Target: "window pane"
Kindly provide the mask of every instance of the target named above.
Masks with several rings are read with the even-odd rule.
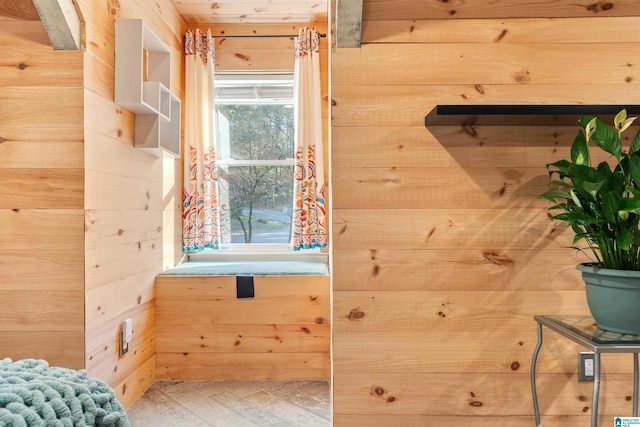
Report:
[[[217,117],[216,125],[217,135],[217,151],[220,160],[228,159],[241,160],[280,160],[294,157],[294,111],[290,106],[286,105],[255,103],[257,104],[220,104],[216,105]]]
[[[223,199],[227,200],[229,209],[223,229],[230,230],[231,238],[230,243],[281,243],[285,244],[289,242],[292,204],[293,178],[293,166],[221,166],[220,171],[219,181]]]

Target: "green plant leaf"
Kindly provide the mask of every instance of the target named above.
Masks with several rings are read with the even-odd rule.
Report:
[[[596,118],[594,116],[588,115],[584,115],[579,118],[578,122],[583,129],[588,133],[587,129],[592,125],[592,121]]]
[[[602,213],[605,219],[610,222],[616,222],[617,214],[619,210],[619,204],[617,199],[617,195],[609,192],[603,192],[602,195]]]
[[[580,131],[577,134],[571,147],[571,158],[573,163],[581,165],[590,165],[590,158],[587,141],[584,132]]]
[[[613,125],[607,124],[592,116],[582,116],[579,121],[582,128],[575,138],[571,147],[570,160],[560,160],[547,164],[550,190],[539,196],[550,201],[552,206],[548,209],[554,220],[566,222],[574,233],[573,248],[592,251],[594,260],[606,268],[633,270],[640,270],[640,160],[640,130],[634,135],[628,152],[623,149],[620,134],[629,129],[636,118],[627,117],[626,110],[618,113],[614,119]],[[590,163],[596,158],[595,149],[602,151],[596,157],[603,160],[608,153],[610,157],[593,167]]]
[[[572,198],[568,191],[558,190],[549,190],[537,196],[540,198],[543,198],[551,201],[555,201],[556,198],[561,198],[568,199]]]
[[[582,204],[577,195],[574,189],[573,189],[569,192],[573,201],[578,207],[582,208]]]
[[[599,146],[603,150],[613,155],[618,160],[620,160],[622,149],[622,145],[619,136],[614,127],[610,126],[596,118],[595,120],[596,124],[595,129],[591,137],[595,144]]]
[[[631,247],[633,243],[633,235],[627,230],[620,230],[620,231],[617,235],[615,240],[618,247],[625,251],[628,251]]]
[[[640,127],[635,134],[635,135],[630,145],[629,152],[628,152],[630,155],[635,153],[639,151],[640,149]]]
[[[585,191],[595,200],[596,199],[599,192],[602,187],[606,182],[606,180],[601,180],[603,181],[595,182],[590,182],[586,181],[582,183],[582,186]]]
[[[622,199],[620,206],[620,212],[625,212],[629,213],[640,214],[640,199],[632,197]]]
[[[567,187],[568,188],[572,187],[572,185],[571,184],[564,181],[560,181],[554,180],[549,182],[549,186]]]
[[[630,156],[628,160],[628,172],[630,175],[631,179],[635,185],[636,188],[640,188],[640,152],[636,152]]]

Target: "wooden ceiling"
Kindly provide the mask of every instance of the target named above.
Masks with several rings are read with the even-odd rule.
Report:
[[[328,12],[329,0],[216,0],[170,0],[188,24],[213,23],[257,23],[264,24],[320,22],[325,23],[329,21]],[[335,0],[337,7],[337,28],[345,31],[338,31],[338,46],[351,47],[357,47],[360,43],[360,31],[363,0]],[[24,0],[0,0],[0,20],[13,20],[32,21],[41,19],[32,1]]]
[[[171,0],[180,13],[189,24],[196,23],[257,23],[316,22],[327,22],[328,16],[328,0],[251,0],[247,1],[239,0]],[[0,20],[22,20],[31,21],[40,19],[36,9],[31,1],[19,0],[0,0]]]
[[[1,0],[0,1],[0,21],[7,20],[32,21],[37,21],[41,19],[32,1]]]
[[[188,24],[211,23],[263,23],[272,24],[292,22],[327,22],[328,12],[328,0],[251,0],[247,1],[239,0],[171,0]]]

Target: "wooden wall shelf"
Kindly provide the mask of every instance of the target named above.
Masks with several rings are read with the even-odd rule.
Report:
[[[115,25],[116,42],[115,53],[115,102],[135,113],[135,147],[160,157],[162,150],[175,157],[180,157],[181,100],[170,91],[170,77],[171,55],[169,50],[141,19],[119,19]]]

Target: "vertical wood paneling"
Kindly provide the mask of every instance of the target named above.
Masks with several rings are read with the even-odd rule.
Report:
[[[509,16],[545,16],[552,19],[493,19],[498,11],[486,12],[491,0],[467,4],[402,2],[373,0],[365,2],[362,49],[332,49],[332,118],[334,373],[334,422],[336,426],[381,425],[390,422],[405,425],[439,425],[455,423],[479,425],[523,425],[534,421],[528,377],[531,354],[537,340],[533,314],[588,314],[583,286],[575,266],[587,258],[566,248],[572,239],[565,226],[549,219],[546,206],[528,195],[543,190],[548,179],[544,165],[565,156],[577,130],[500,128],[497,133],[484,127],[424,129],[424,116],[437,104],[635,104],[637,35],[627,37],[616,28],[637,28],[640,18],[585,18],[594,12],[563,2],[545,2],[545,8],[525,8],[535,2],[508,2],[499,14],[513,8]],[[577,384],[575,361],[579,347],[548,333],[539,366],[539,393],[544,424],[580,425],[591,412],[590,385]],[[630,359],[608,360],[600,411],[603,422],[630,410],[629,397]],[[437,20],[444,9],[457,10],[452,20]],[[616,13],[637,6],[628,2],[615,2]],[[545,30],[558,25],[564,37]]]
[[[3,48],[0,63],[0,177],[2,184],[0,195],[0,335],[1,357],[46,359],[51,365],[78,368],[84,368],[84,233],[82,221],[84,173],[82,167],[82,119],[83,115],[82,80],[82,52],[54,52],[41,21],[0,20],[0,44]]]

